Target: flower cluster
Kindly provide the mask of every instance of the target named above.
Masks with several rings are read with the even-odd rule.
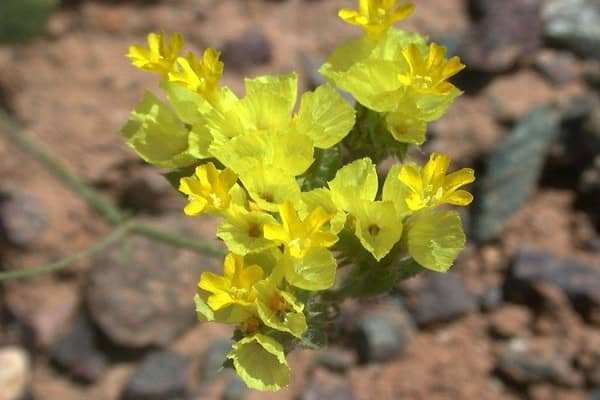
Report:
[[[167,174],[188,199],[184,212],[190,216],[207,213],[223,220],[216,233],[228,249],[222,275],[206,271],[201,275],[195,300],[198,319],[235,325],[234,344],[224,364],[232,366],[250,388],[275,391],[288,386],[290,374],[285,355],[296,346],[318,347],[328,315],[328,306],[344,297],[382,292],[368,276],[386,274],[377,268],[408,268],[407,259],[420,268],[446,272],[464,246],[465,240],[459,213],[439,207],[445,204],[467,206],[473,197],[460,187],[475,180],[471,168],[447,174],[450,157],[434,153],[423,167],[404,160],[394,165],[380,185],[374,158],[354,156],[351,135],[363,135],[355,109],[328,83],[302,95],[295,114],[298,86],[296,73],[245,79],[245,96],[241,98],[219,83],[224,68],[218,51],[208,48],[199,59],[195,54],[180,55],[184,37],[176,33],[168,37],[153,33],[148,36],[148,47],[131,46],[128,56],[136,67],[159,75],[169,106],[148,92],[121,131],[130,146],[147,162],[172,171]],[[341,19],[362,26],[365,36],[339,46],[320,70],[337,87],[350,93],[358,102],[356,109],[376,116],[396,142],[417,145],[424,141],[426,123],[440,117],[460,91],[446,80],[464,67],[456,57],[444,60],[445,49],[416,34],[395,30],[391,25],[412,13],[414,6],[392,0],[359,0],[359,10],[340,10]],[[352,263],[355,271],[336,284],[337,268]],[[360,287],[372,286],[366,290],[356,290],[358,278]],[[396,282],[387,278],[388,287]]]

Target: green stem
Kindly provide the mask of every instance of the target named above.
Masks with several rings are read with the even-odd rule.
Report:
[[[200,242],[174,234],[158,230],[147,225],[136,223],[132,225],[131,230],[133,233],[167,243],[179,248],[184,248],[216,258],[222,257],[226,254],[225,250],[212,245]]]
[[[88,185],[72,174],[57,160],[48,153],[45,149],[30,138],[20,128],[15,120],[8,115],[5,111],[0,109],[0,126],[1,130],[6,132],[10,138],[16,144],[24,150],[30,153],[46,168],[66,185],[83,198],[88,204],[94,208],[112,225],[117,225],[125,219],[125,215],[118,209],[102,198],[95,189]]]
[[[126,235],[127,235],[132,226],[128,223],[125,223],[113,230],[109,235],[90,246],[84,250],[66,257],[59,261],[32,268],[4,272],[0,272],[0,281],[4,280],[15,279],[31,278],[39,275],[57,271],[68,267],[85,258],[95,255],[106,248],[113,243],[121,239]]]

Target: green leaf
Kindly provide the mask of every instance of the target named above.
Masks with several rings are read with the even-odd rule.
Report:
[[[341,166],[342,162],[340,153],[338,148],[328,149],[320,149],[316,148],[314,152],[314,160],[311,166],[302,176],[302,190],[305,192],[313,189],[325,187],[328,181],[333,179],[336,173]]]

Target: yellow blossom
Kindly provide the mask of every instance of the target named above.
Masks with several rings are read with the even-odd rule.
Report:
[[[228,209],[231,199],[229,192],[237,180],[237,175],[228,169],[221,171],[217,170],[213,163],[209,162],[196,168],[194,176],[181,179],[179,189],[182,193],[188,195],[189,202],[183,211],[188,215],[195,215],[207,211],[223,211]]]
[[[474,197],[465,190],[457,190],[462,186],[471,183],[475,180],[473,169],[468,168],[464,168],[447,175],[446,173],[450,163],[450,159],[448,156],[436,153],[432,153],[428,161],[421,170],[416,167],[408,164],[403,165],[398,176],[400,181],[409,188],[411,193],[406,198],[406,202],[408,206],[413,212],[425,208],[434,207],[444,204],[449,204],[463,206],[470,204]]]
[[[409,67],[408,71],[400,73],[398,76],[399,81],[404,85],[408,86],[420,93],[430,93],[440,95],[450,95],[455,86],[445,81],[466,67],[457,56],[453,57],[448,60],[443,59],[447,49],[443,46],[431,43],[427,57],[424,58],[418,47],[414,44],[410,44],[402,50],[402,54]]]
[[[300,220],[296,211],[291,202],[287,201],[279,206],[279,211],[283,225],[275,225],[273,224],[264,226],[264,236],[268,239],[284,243],[290,255],[296,258],[303,258],[311,248],[329,247],[336,243],[338,239],[335,234],[319,230],[336,215],[333,213],[327,213],[323,208],[318,207],[311,212],[304,220]]]
[[[372,37],[376,37],[385,32],[396,22],[406,18],[414,11],[414,4],[407,2],[398,4],[398,0],[359,0],[358,10],[348,9],[343,9],[339,11],[339,17],[349,24],[358,25],[362,27],[367,34]]]
[[[210,272],[203,272],[197,287],[211,293],[207,301],[212,310],[216,311],[233,304],[244,306],[251,306],[254,302],[256,298],[255,284],[263,278],[263,269],[257,265],[244,266],[244,257],[230,253],[226,257],[224,263],[224,276],[220,276]]]
[[[218,84],[223,72],[224,64],[219,59],[221,53],[212,48],[207,48],[202,55],[202,60],[200,60],[191,51],[184,57],[177,58],[177,67],[168,74],[168,80],[178,84],[200,94],[209,99],[218,92]]]
[[[156,72],[166,79],[175,62],[183,45],[184,39],[180,33],[173,33],[170,37],[167,44],[164,32],[159,33],[151,33],[147,36],[148,48],[138,45],[134,45],[130,46],[127,56],[132,62],[134,66],[142,70]]]

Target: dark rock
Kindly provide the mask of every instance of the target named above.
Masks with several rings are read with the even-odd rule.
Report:
[[[350,369],[354,364],[354,360],[352,356],[348,353],[340,349],[329,349],[319,352],[319,353],[315,362],[317,366],[321,366],[325,368],[330,371],[340,373],[344,373]]]
[[[398,306],[392,308],[372,311],[362,316],[356,325],[357,333],[356,331],[357,350],[360,361],[364,363],[371,362],[383,362],[399,356],[403,354],[414,334],[414,327],[409,315],[404,311],[404,307]]]
[[[544,37],[551,42],[567,47],[585,57],[600,59],[600,3],[596,0],[548,0],[544,5],[542,11],[543,29]]]
[[[237,38],[229,41],[224,45],[222,55],[223,62],[230,68],[243,71],[244,69],[269,63],[272,58],[272,46],[267,36],[260,30],[253,28],[245,32]]]
[[[480,173],[474,188],[475,200],[473,204],[470,223],[471,238],[478,242],[485,242],[496,238],[501,232],[509,218],[515,212],[527,201],[539,178],[548,150],[558,131],[558,115],[547,107],[535,109],[509,133],[505,140],[498,145],[496,150],[486,162],[483,173]]]
[[[549,50],[543,50],[537,54],[533,65],[549,80],[554,84],[558,86],[571,82],[577,78],[579,73],[579,67],[577,59],[571,53]]]
[[[517,351],[508,349],[500,354],[497,366],[497,373],[506,380],[514,384],[521,385],[526,385],[545,382],[548,382],[567,387],[576,387],[582,384],[581,377],[570,366],[566,359],[555,357],[547,357],[542,355],[524,351]]]
[[[135,174],[125,183],[123,191],[120,196],[120,204],[126,208],[136,211],[144,211],[154,213],[164,211],[167,206],[167,200],[174,191],[168,181],[156,171],[149,169],[143,169]]]
[[[16,246],[25,247],[33,244],[43,233],[47,226],[47,216],[38,199],[31,195],[7,188],[8,189],[0,189],[0,236],[9,243]]]
[[[50,355],[53,361],[59,366],[65,369],[73,378],[87,382],[92,382],[97,380],[103,375],[107,368],[107,359],[98,347],[98,336],[95,328],[87,318],[81,317],[74,325],[69,333],[68,333],[50,348]]]
[[[133,373],[126,386],[122,395],[122,400],[184,400],[187,394],[189,360],[185,357],[179,354],[170,352],[154,352],[145,357],[138,370]]]
[[[437,273],[427,273],[424,285],[417,292],[415,296],[414,302],[409,309],[418,325],[424,326],[451,321],[462,316],[467,313],[476,309],[476,304],[474,296],[469,293],[464,286],[459,276],[454,273],[450,272],[445,274]]]
[[[152,345],[165,345],[194,323],[195,319],[192,299],[196,290],[196,284],[201,271],[211,265],[213,261],[194,253],[143,237],[135,236],[117,244],[96,259],[94,265],[89,273],[85,297],[91,318],[111,340],[120,345],[128,347],[142,347]],[[174,217],[162,217],[150,220],[149,224],[160,227],[163,231],[176,233],[192,237],[194,233],[184,220]]]
[[[217,339],[210,344],[204,355],[204,357],[200,371],[200,378],[201,382],[208,382],[214,379],[222,369],[222,365],[226,360],[226,356],[231,350],[233,341],[225,339]]]
[[[530,304],[532,301],[536,301],[535,284],[540,283],[548,283],[558,287],[567,295],[575,309],[585,318],[590,320],[600,306],[600,270],[571,259],[561,258],[549,253],[522,250],[518,253],[513,260],[509,276],[506,282],[505,291],[508,298],[514,301]]]
[[[221,397],[221,400],[243,400],[247,398],[250,392],[250,390],[242,380],[235,374],[229,381],[224,390]]]
[[[330,373],[323,370],[317,370],[309,379],[300,398],[302,400],[354,400],[355,398],[351,385],[347,378],[339,375]]]
[[[481,310],[485,312],[492,311],[502,305],[504,301],[503,294],[501,288],[497,287],[492,287],[487,289],[480,293],[477,297],[477,301]]]
[[[5,400],[19,400],[25,395],[30,378],[30,367],[29,358],[24,350],[18,347],[6,347],[0,349],[0,386],[1,390],[0,395],[0,399]]]
[[[505,71],[509,69],[522,59],[528,56],[541,45],[541,24],[538,0],[506,0],[501,2],[490,0],[478,0],[472,1],[477,19],[463,40],[459,52],[464,61],[470,68],[482,71],[494,73]]]
[[[600,387],[597,388],[593,389],[592,389],[589,394],[587,398],[587,400],[600,400]]]

